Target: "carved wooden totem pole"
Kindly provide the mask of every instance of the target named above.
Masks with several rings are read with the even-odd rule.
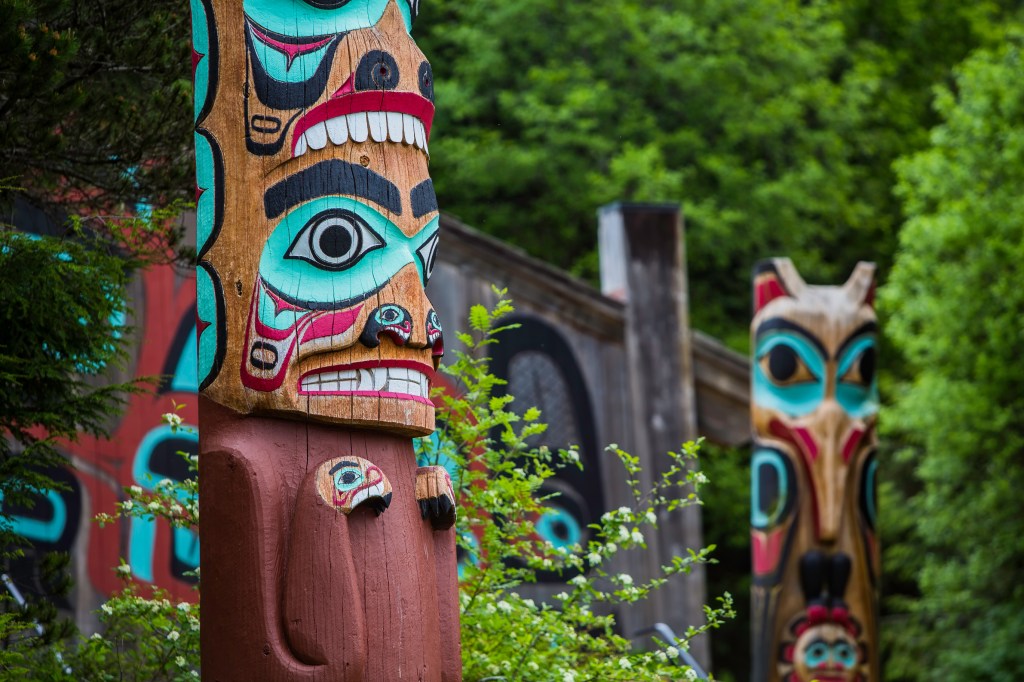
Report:
[[[752,325],[752,413],[754,444],[752,467],[753,635],[753,682],[880,682],[877,643],[880,554],[875,528],[876,423],[879,400],[876,375],[877,321],[873,306],[874,264],[860,263],[844,286],[808,286],[788,258],[760,262],[754,274],[754,317]]]
[[[411,437],[432,433],[435,416],[428,389],[444,348],[439,321],[424,293],[438,241],[439,215],[428,168],[427,143],[434,111],[431,67],[410,36],[419,0],[192,0],[196,129],[198,250],[197,293],[200,377],[202,672],[206,680],[448,681],[461,679],[452,486],[442,466],[417,468]]]

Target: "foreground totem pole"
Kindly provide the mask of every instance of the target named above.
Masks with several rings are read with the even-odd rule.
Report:
[[[752,325],[752,414],[754,445],[752,466],[753,628],[753,682],[880,682],[877,643],[880,554],[875,528],[876,425],[878,398],[876,373],[877,323],[874,307],[874,265],[861,262],[844,286],[808,286],[788,258],[760,262],[754,273],[754,317]]]
[[[440,324],[424,293],[437,248],[439,219],[426,150],[434,111],[432,70],[410,35],[418,0],[192,0],[196,130],[198,245],[197,294],[200,377],[202,672],[206,680],[459,681],[460,664],[453,491],[443,467],[417,467],[411,437],[429,434],[435,426],[429,384],[443,351]]]

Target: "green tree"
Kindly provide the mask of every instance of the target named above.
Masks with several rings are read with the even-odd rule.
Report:
[[[914,475],[909,501],[890,496],[898,507],[885,510],[904,542],[889,558],[889,573],[916,584],[916,592],[894,600],[892,606],[903,614],[892,617],[885,631],[890,643],[889,680],[961,679],[1002,681],[1019,679],[1024,672],[1024,588],[1019,577],[1024,560],[1020,491],[1024,485],[1024,390],[1024,323],[1024,79],[1024,27],[1017,25],[999,47],[977,51],[955,69],[953,85],[939,89],[935,102],[942,122],[932,131],[929,148],[898,163],[899,193],[909,218],[900,235],[900,253],[881,300],[890,318],[886,327],[913,378],[897,387],[896,398],[882,425],[899,447],[894,466]]]
[[[558,265],[590,277],[596,272],[594,208],[615,199],[682,201],[685,208],[694,318],[698,326],[746,348],[750,265],[767,255],[791,255],[811,281],[841,281],[857,259],[877,260],[885,269],[894,250],[901,209],[891,194],[893,160],[924,145],[931,122],[930,91],[967,52],[990,35],[1003,3],[960,3],[953,0],[845,1],[740,0],[657,2],[614,0],[598,3],[560,3],[544,0],[497,3],[468,0],[438,0],[425,9],[416,34],[435,67],[439,106],[432,151],[433,174],[443,208]]]
[[[106,208],[121,203],[135,204],[142,196],[161,204],[163,198],[185,197],[192,185],[189,13],[187,3],[163,1],[139,3],[126,0],[0,0],[0,141],[0,178],[15,178],[37,205],[89,203]]]

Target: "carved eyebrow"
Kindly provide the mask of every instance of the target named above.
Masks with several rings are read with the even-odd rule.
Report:
[[[858,338],[870,333],[877,333],[878,327],[876,322],[870,321],[864,323],[848,336],[839,347],[836,354],[836,358],[840,358],[848,347]]]
[[[374,202],[395,215],[401,215],[401,204],[399,191],[395,185],[382,176],[362,166],[335,159],[320,162],[281,181],[268,189],[264,197],[265,211],[268,218],[275,219],[296,205],[327,195],[346,195],[355,196]]]
[[[429,213],[438,209],[438,205],[435,190],[431,179],[428,179],[413,188],[410,193],[410,197],[412,208],[414,218],[419,218]]]
[[[340,469],[347,466],[350,467],[359,467],[358,463],[354,461],[341,461],[335,465],[329,470],[329,474],[333,474]]]
[[[829,359],[829,354],[825,349],[821,341],[813,334],[801,326],[791,321],[781,318],[770,318],[758,326],[755,332],[755,338],[759,339],[764,334],[770,331],[781,330],[797,332],[816,348],[823,359]]]

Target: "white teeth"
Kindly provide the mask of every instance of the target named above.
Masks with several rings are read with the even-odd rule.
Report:
[[[351,140],[358,143],[366,142],[369,138],[376,142],[388,141],[413,145],[429,154],[425,125],[414,116],[397,112],[359,112],[335,117],[317,124],[306,130],[299,138],[295,145],[293,158],[297,158],[305,154],[309,149],[318,150],[323,149],[329,140],[333,145],[340,146]]]
[[[362,112],[347,115],[350,135],[353,141],[359,143],[365,142],[369,134],[368,122],[366,113]]]
[[[396,112],[387,112],[386,114],[388,133],[388,137],[392,142],[399,143],[403,142],[403,114]]]
[[[306,131],[305,137],[310,147],[315,150],[323,149],[327,143],[327,130],[325,122],[321,122],[313,126]]]
[[[368,121],[370,130],[371,138],[376,142],[384,142],[388,136],[386,116],[383,112],[367,112]]]
[[[418,122],[416,118],[407,114],[403,114],[402,116],[405,141],[409,144],[413,144],[415,139],[415,128]]]
[[[430,386],[426,375],[414,369],[395,367],[377,367],[371,368],[331,371],[309,375],[303,378],[301,388],[303,392],[311,393],[381,392],[392,393],[428,399]]]
[[[349,132],[347,117],[343,116],[339,116],[331,119],[326,122],[327,129],[331,142],[335,145],[341,145],[347,142],[349,136]]]
[[[417,120],[415,127],[415,143],[418,148],[424,149],[426,145],[426,139],[425,130],[422,122]]]

